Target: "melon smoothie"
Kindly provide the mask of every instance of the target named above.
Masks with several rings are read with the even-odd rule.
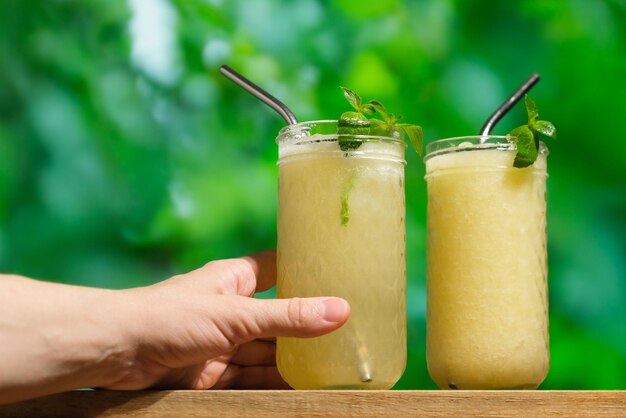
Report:
[[[277,338],[277,366],[284,379],[295,389],[389,389],[402,376],[406,360],[406,297],[404,162],[405,143],[394,137],[353,136],[359,143],[358,148],[342,150],[338,142],[337,121],[304,122],[284,128],[279,135],[279,190],[277,264],[277,296],[281,298],[319,296],[337,296],[345,298],[351,305],[350,318],[344,326],[328,335],[310,339]]]
[[[425,159],[428,196],[427,298],[427,352],[429,373],[441,389],[535,389],[546,377],[549,367],[546,233],[546,209],[547,147],[539,142],[537,160],[525,168],[513,167],[517,147],[507,137],[464,137],[436,141],[428,145]]]

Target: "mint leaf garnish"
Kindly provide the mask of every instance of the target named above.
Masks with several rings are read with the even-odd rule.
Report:
[[[339,136],[338,141],[340,147],[342,151],[357,149],[361,144],[361,142],[350,137],[350,135],[369,135],[370,122],[364,114],[372,114],[376,111],[369,103],[363,104],[360,96],[349,89],[342,87],[341,88],[345,98],[355,111],[347,111],[342,114],[338,121],[338,132]]]
[[[341,193],[341,210],[340,214],[341,218],[341,225],[346,226],[350,218],[349,198],[349,194],[353,187],[354,183],[354,173],[343,186]]]
[[[510,135],[516,137],[516,145],[517,151],[513,165],[514,167],[523,168],[532,165],[536,159],[538,154],[538,150],[535,141],[534,135],[527,125],[523,125],[511,131]]]
[[[340,87],[344,95],[344,96],[351,106],[358,112],[360,111],[362,103],[362,99],[359,95],[344,87]]]
[[[417,125],[405,124],[401,124],[396,125],[401,128],[405,133],[408,137],[413,147],[419,156],[422,157],[422,147],[423,135],[422,128]]]
[[[535,102],[527,95],[525,95],[525,104],[528,116],[528,118],[529,124],[534,123],[537,119],[539,115],[538,112]]]
[[[376,112],[380,113],[384,120],[388,120],[389,116],[386,109],[383,104],[378,101],[374,100],[367,102],[374,108]]]
[[[341,87],[344,96],[354,110],[345,112],[341,116],[338,121],[339,146],[343,151],[356,149],[361,145],[361,141],[354,138],[350,138],[350,135],[391,136],[396,136],[401,138],[405,133],[418,155],[422,156],[422,128],[419,126],[405,123],[399,124],[401,116],[397,116],[388,112],[384,105],[380,101],[374,100],[370,100],[364,103],[361,97],[356,93],[345,87]],[[367,118],[378,113],[382,119],[372,118]]]
[[[359,95],[347,88],[341,87],[344,96],[353,109],[342,114],[338,121],[338,143],[342,151],[355,150],[361,146],[362,141],[354,136],[387,137],[402,138],[403,134],[407,136],[418,155],[422,156],[422,130],[421,126],[397,122],[402,118],[388,112],[384,105],[376,100],[371,100],[364,103]],[[340,215],[341,225],[346,226],[350,218],[349,194],[354,184],[355,174],[342,186],[341,197],[341,210]],[[381,119],[368,117],[380,114]]]
[[[547,121],[538,120],[531,126],[535,129],[534,130],[541,134],[549,137],[553,139],[556,139],[556,128],[551,122]]]
[[[551,122],[547,121],[539,120],[539,114],[535,103],[527,94],[525,97],[525,103],[528,115],[528,124],[515,128],[508,134],[516,144],[517,151],[513,166],[519,168],[527,167],[533,164],[536,160],[538,155],[539,137],[540,134],[556,140],[556,128]]]
[[[342,151],[350,150],[358,148],[361,144],[361,141],[353,139],[350,135],[368,135],[370,131],[371,122],[360,112],[347,111],[349,112],[344,112],[338,121],[338,142]]]

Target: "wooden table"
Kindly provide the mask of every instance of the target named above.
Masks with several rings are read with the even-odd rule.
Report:
[[[626,417],[626,391],[240,391],[227,391],[152,391],[130,392],[100,391],[80,391],[60,394],[9,405],[0,406],[0,417],[155,417],[218,417],[348,416],[393,417],[408,416],[431,417]]]

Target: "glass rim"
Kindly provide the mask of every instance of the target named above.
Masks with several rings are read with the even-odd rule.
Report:
[[[280,130],[276,139],[276,143],[279,144],[286,142],[287,139],[293,139],[295,144],[310,142],[327,142],[336,141],[341,137],[347,137],[360,142],[375,142],[380,141],[393,144],[402,145],[405,149],[408,145],[401,137],[376,135],[348,134],[338,134],[336,128],[334,133],[312,133],[316,137],[309,141],[299,141],[302,138],[311,136],[310,132],[314,127],[319,125],[326,126],[338,125],[338,120],[326,119],[324,120],[316,120],[300,122],[296,124],[288,125],[284,127]]]
[[[441,139],[428,143],[425,147],[425,151],[423,159],[424,162],[435,156],[457,152],[463,152],[479,150],[490,150],[513,151],[517,149],[515,144],[511,135],[479,135],[461,136]],[[548,147],[541,141],[539,141],[539,149],[538,151],[540,155],[548,155]],[[465,142],[470,144],[464,147],[457,147]]]

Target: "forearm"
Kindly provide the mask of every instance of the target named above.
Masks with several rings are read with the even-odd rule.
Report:
[[[0,275],[0,404],[83,387],[106,386],[124,378],[133,360],[133,340],[128,323],[133,321],[131,311],[132,303],[128,302],[127,292],[88,288],[42,282],[14,276]]]

